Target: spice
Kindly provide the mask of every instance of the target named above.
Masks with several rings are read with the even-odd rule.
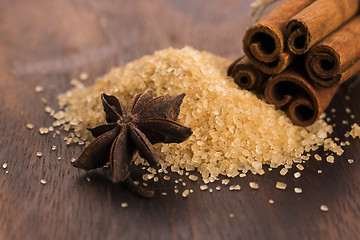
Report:
[[[314,0],[286,0],[277,7],[246,31],[243,41],[244,51],[250,62],[257,68],[267,74],[279,74],[293,61],[294,57],[292,53],[287,48],[286,44],[285,27],[289,20],[298,13],[313,2]]]
[[[341,77],[344,75],[351,75],[360,70],[360,49],[354,46],[360,45],[359,33],[360,35],[360,16],[357,16],[344,25],[314,46],[307,54],[305,62],[306,70],[312,81],[325,87],[331,87],[336,84],[340,84],[344,81],[348,79],[348,77]],[[350,108],[345,108],[346,113],[351,113]]]
[[[227,75],[233,77],[235,82],[240,88],[248,90],[253,90],[258,93],[261,89],[264,83],[269,77],[270,76],[262,72],[251,64],[246,56],[243,56],[235,61],[229,66]]]
[[[310,126],[316,121],[328,106],[339,86],[337,85],[330,88],[325,88],[309,82],[309,78],[302,66],[302,63],[296,63],[285,71],[269,80],[265,88],[265,96],[267,101],[273,104],[277,107],[283,107],[288,116],[294,124],[302,126]]]
[[[86,148],[80,157],[76,161],[72,162],[73,166],[87,170],[98,168],[103,166],[110,161],[111,173],[111,179],[113,183],[124,182],[134,191],[144,197],[152,197],[154,193],[141,188],[133,183],[130,177],[130,172],[129,168],[134,154],[138,150],[141,156],[146,159],[151,166],[156,167],[159,162],[159,156],[152,144],[161,142],[168,143],[174,142],[179,143],[185,141],[192,133],[191,129],[174,122],[177,118],[180,111],[180,106],[184,97],[184,93],[175,97],[165,96],[153,98],[152,91],[149,90],[134,97],[129,113],[127,113],[123,104],[117,97],[104,94],[101,95],[102,102],[106,116],[106,120],[108,124],[98,126],[89,130],[96,139]]]
[[[291,52],[298,55],[301,55],[307,52],[312,46],[342,25],[343,24],[357,13],[359,8],[359,0],[317,0],[300,12],[290,20],[286,27],[286,34],[288,38],[287,44]]]

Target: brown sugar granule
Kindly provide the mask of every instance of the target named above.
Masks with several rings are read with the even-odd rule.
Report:
[[[285,190],[287,186],[287,184],[282,182],[277,182],[276,185],[277,190],[278,189]]]
[[[115,68],[87,88],[78,80],[75,87],[58,97],[60,110],[53,114],[57,126],[63,126],[64,130],[69,130],[84,143],[92,140],[91,133],[85,129],[106,123],[99,95],[105,93],[117,96],[128,106],[133,96],[150,88],[155,96],[185,94],[178,120],[180,124],[191,127],[193,131],[192,136],[186,141],[179,144],[156,144],[155,147],[160,154],[162,169],[171,166],[172,171],[180,173],[184,168],[188,171],[196,170],[200,172],[204,183],[214,182],[221,174],[231,178],[247,172],[261,175],[265,173],[262,165],[266,164],[273,168],[292,165],[295,158],[299,158],[305,153],[318,148],[324,144],[326,138],[334,130],[322,118],[311,126],[306,128],[293,125],[283,111],[278,110],[272,105],[266,103],[251,92],[239,89],[231,77],[227,77],[227,69],[231,61],[206,52],[200,52],[188,46],[180,50],[171,48],[159,51],[129,63],[123,67]],[[333,146],[333,141],[328,145],[329,150],[341,151]],[[143,163],[142,159],[138,156],[134,163]],[[73,143],[73,137],[68,137],[69,144]]]
[[[350,127],[352,128],[350,132],[350,135],[354,138],[358,137],[359,139],[360,137],[360,126],[356,123],[355,123]]]

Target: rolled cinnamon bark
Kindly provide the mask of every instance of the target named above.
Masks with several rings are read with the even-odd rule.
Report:
[[[342,75],[356,62],[360,60],[360,16],[357,16],[351,20],[317,44],[308,52],[305,61],[305,68],[311,79],[322,86],[326,87],[330,87],[345,79]]]
[[[286,70],[282,73],[274,77],[267,82],[264,93],[267,101],[273,104],[277,107],[284,109],[286,113],[293,123],[300,126],[308,126],[314,123],[320,116],[328,106],[341,83],[336,84],[331,87],[327,88],[321,86],[313,83],[308,79],[309,77],[303,69],[293,67]],[[341,76],[342,80],[339,82],[343,82],[347,80],[356,73],[360,71],[360,61],[358,61],[350,67]]]
[[[335,30],[356,14],[359,8],[359,0],[317,0],[293,17],[286,26],[286,33],[288,46],[291,52],[298,55],[304,54],[314,45],[319,41]]]
[[[285,31],[286,26],[289,20],[298,13],[313,2],[315,0],[285,0],[284,2],[264,17],[257,23],[248,29],[245,34],[243,41],[243,45],[244,51],[250,62],[257,68],[267,74],[277,74],[283,71],[293,60],[293,55],[288,51],[286,46]]]
[[[251,64],[246,56],[243,56],[235,61],[231,64],[228,70],[228,76],[232,76],[234,78],[234,82],[241,88],[248,90],[252,90],[257,91],[261,89],[264,84],[264,83],[269,77],[269,75],[264,74],[264,73],[257,69]]]

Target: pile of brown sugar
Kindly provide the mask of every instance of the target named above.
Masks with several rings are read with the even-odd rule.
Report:
[[[163,168],[170,167],[173,172],[199,170],[205,183],[214,181],[221,175],[232,177],[249,171],[255,174],[264,174],[263,166],[267,165],[273,168],[282,167],[288,169],[292,167],[293,163],[297,164],[310,158],[308,152],[323,147],[325,151],[329,150],[341,156],[343,149],[327,136],[333,132],[332,126],[326,123],[322,118],[310,127],[305,128],[293,125],[283,112],[266,103],[251,92],[239,89],[227,75],[226,71],[231,61],[206,52],[200,52],[188,46],[180,50],[171,48],[159,51],[129,63],[123,67],[115,68],[105,75],[96,80],[93,85],[86,87],[79,81],[74,88],[63,94],[59,95],[59,106],[61,110],[52,114],[56,119],[53,126],[69,131],[69,135],[66,139],[69,144],[73,142],[82,144],[93,139],[87,127],[93,127],[105,123],[105,119],[100,98],[100,93],[105,93],[118,96],[128,107],[133,96],[147,89],[153,89],[154,96],[186,94],[183,102],[178,120],[182,124],[192,128],[194,134],[186,141],[179,144],[155,144],[162,160],[161,164]],[[140,156],[134,161],[141,162]]]

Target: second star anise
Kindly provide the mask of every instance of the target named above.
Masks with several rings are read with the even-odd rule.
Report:
[[[185,141],[192,133],[191,128],[183,126],[175,122],[179,114],[181,104],[185,94],[181,94],[175,97],[169,96],[161,96],[153,99],[151,89],[142,94],[138,94],[134,98],[128,113],[120,100],[116,97],[102,93],[101,98],[106,116],[106,120],[107,124],[89,129],[96,138],[92,143],[87,146],[82,154],[77,160],[73,162],[73,166],[87,170],[95,169],[101,167],[110,161],[111,179],[113,183],[123,182],[127,183],[131,188],[141,195],[148,197],[152,196],[153,192],[141,188],[133,183],[130,177],[130,172],[129,168],[134,154],[139,151],[140,156],[144,158],[151,166],[156,167],[159,163],[159,156],[152,144],[159,143],[179,143]]]

